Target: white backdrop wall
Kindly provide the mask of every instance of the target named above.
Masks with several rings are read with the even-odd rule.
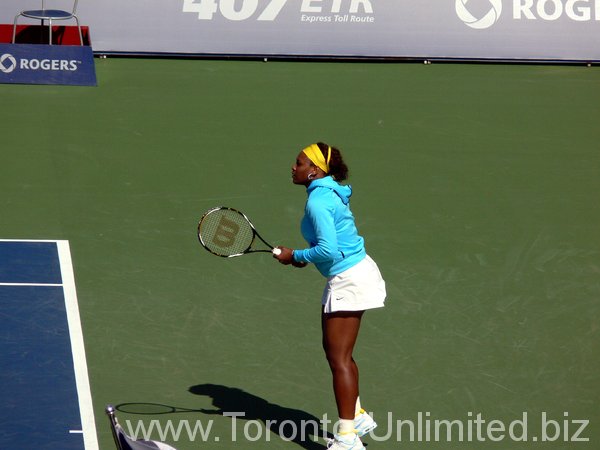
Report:
[[[90,27],[94,52],[158,52],[192,54],[343,56],[459,58],[476,59],[575,60],[600,61],[600,0],[80,0],[78,14],[82,23]],[[42,0],[2,0],[0,7],[0,23],[11,23],[18,10],[39,8]],[[59,3],[69,0],[53,0]]]

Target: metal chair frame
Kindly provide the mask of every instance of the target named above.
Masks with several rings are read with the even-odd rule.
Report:
[[[115,414],[115,407],[111,405],[106,405],[105,411],[109,419],[112,433],[117,449],[118,450],[123,450],[122,446],[119,439],[118,434],[116,430],[117,420]]]
[[[78,28],[81,46],[84,46],[81,28],[78,17],[76,15],[78,0],[74,0],[72,11],[59,10],[55,9],[45,9],[45,0],[42,0],[42,10],[25,10],[16,15],[14,21],[12,43],[15,44],[16,35],[17,21],[20,16],[40,20],[43,27],[44,25],[44,21],[49,21],[49,44],[52,45],[52,20],[64,20],[75,19]]]

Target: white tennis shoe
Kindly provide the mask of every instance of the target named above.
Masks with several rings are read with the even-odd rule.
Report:
[[[328,440],[327,450],[366,450],[362,443],[355,431],[345,433],[337,434],[334,435],[334,439]]]
[[[358,436],[361,437],[367,434],[377,427],[377,424],[371,416],[362,408],[359,413],[355,416],[354,421],[354,427]]]

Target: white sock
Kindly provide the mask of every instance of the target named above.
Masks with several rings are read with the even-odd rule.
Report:
[[[355,416],[358,416],[361,412],[362,407],[361,409],[360,397],[357,397],[355,409]]]
[[[338,422],[338,434],[345,434],[349,433],[354,432],[354,421],[350,419],[342,419],[340,418]]]

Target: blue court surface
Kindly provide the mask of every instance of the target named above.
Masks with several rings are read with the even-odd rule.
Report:
[[[98,448],[91,403],[91,399],[68,241],[12,241],[0,241],[0,313],[2,317],[0,332],[1,352],[0,397],[4,400],[0,413],[0,449],[20,450],[43,449],[82,449],[89,450]]]

